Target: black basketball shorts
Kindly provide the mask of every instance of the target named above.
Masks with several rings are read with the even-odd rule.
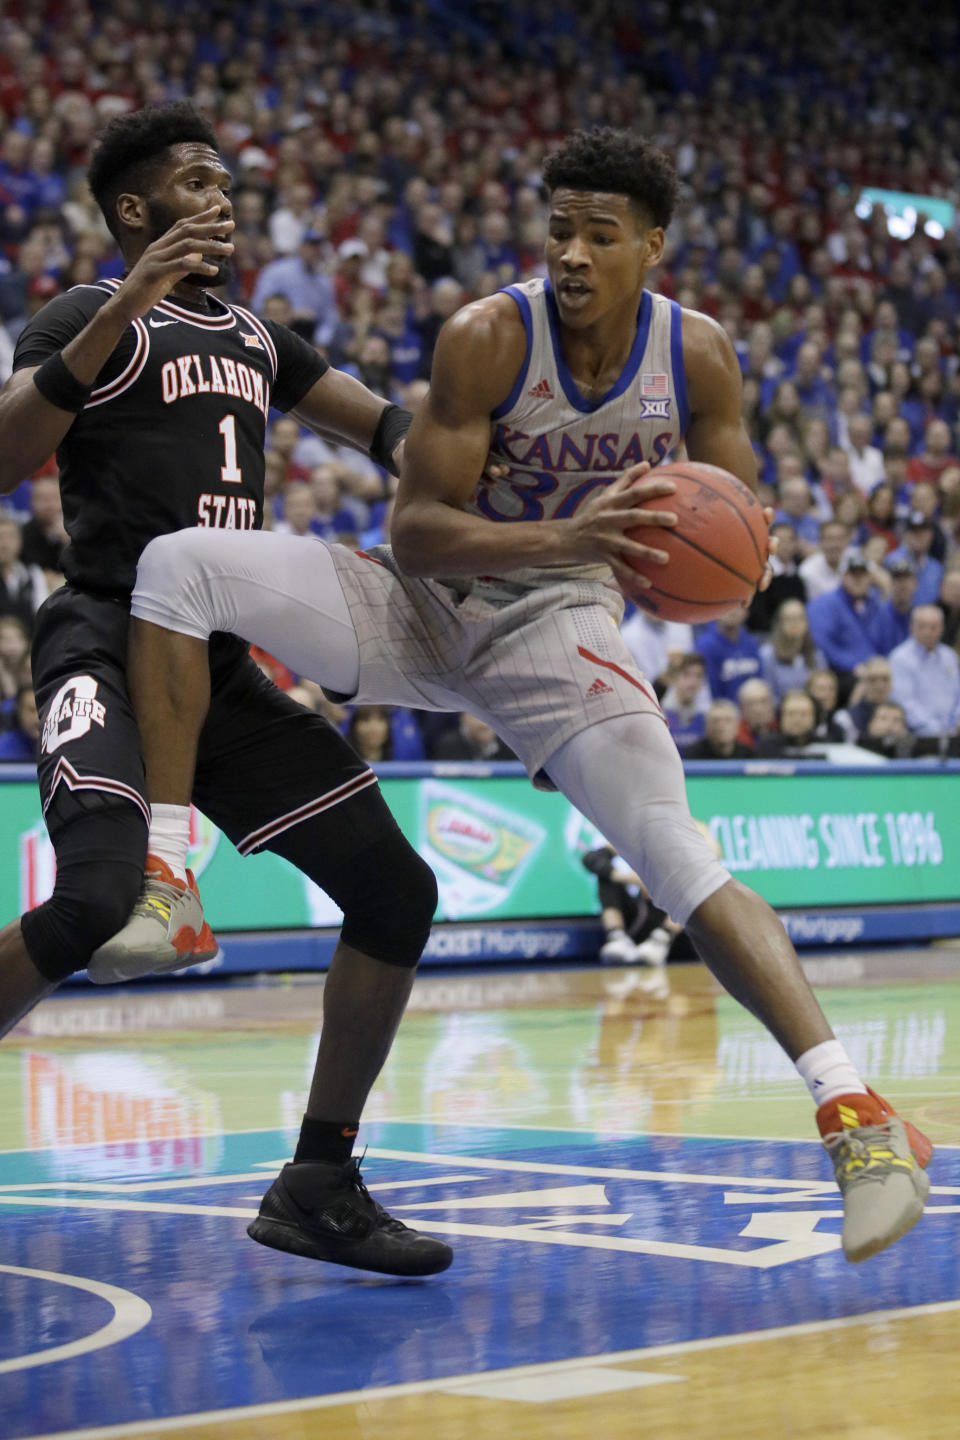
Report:
[[[199,743],[194,798],[196,804],[245,855],[267,847],[286,831],[308,819],[320,822],[313,828],[321,850],[328,850],[338,867],[396,828],[372,772],[327,721],[289,698],[262,674],[239,639],[218,635],[211,638],[211,706]],[[125,604],[64,586],[47,600],[38,614],[33,647],[33,673],[41,719],[38,776],[45,818],[55,845],[58,829],[73,819],[121,798],[139,808],[149,823],[149,808],[138,732],[126,686],[125,663],[129,615]],[[312,875],[322,884],[322,861]]]

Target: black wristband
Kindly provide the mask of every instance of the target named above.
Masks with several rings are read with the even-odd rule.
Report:
[[[35,386],[47,401],[62,410],[74,413],[82,411],[92,392],[93,386],[85,385],[74,376],[65,363],[60,352],[55,352],[34,372],[33,379]]]
[[[394,404],[388,404],[381,413],[368,450],[369,457],[376,463],[393,474],[397,474],[393,457],[394,451],[409,429],[413,418],[410,412]]]

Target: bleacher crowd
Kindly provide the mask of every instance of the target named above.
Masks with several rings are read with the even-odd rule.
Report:
[[[960,20],[954,6],[893,15],[862,0],[797,8],[781,0],[750,13],[731,0],[685,10],[652,0],[453,5],[436,0],[371,0],[365,5],[263,3],[247,5],[20,2],[0,4],[0,380],[9,374],[18,333],[53,294],[121,271],[118,254],[83,181],[91,143],[113,113],[184,96],[210,114],[234,177],[236,299],[296,329],[377,393],[413,408],[423,396],[438,328],[462,303],[541,272],[546,220],[538,183],[544,154],[570,128],[593,124],[636,125],[670,151],[683,185],[683,203],[653,285],[717,319],[731,336],[744,370],[744,416],[756,450],[763,498],[776,509],[774,581],[749,609],[700,630],[656,624],[631,607],[623,630],[641,666],[656,683],[679,747],[692,758],[798,755],[845,743],[888,756],[957,754],[960,707],[960,242],[956,223],[929,223],[920,203],[897,222],[861,196],[865,186],[960,203],[960,103],[943,57],[960,52]],[[37,728],[27,654],[34,613],[58,578],[63,535],[54,459],[3,502],[0,518],[0,759],[32,758]],[[360,455],[330,446],[287,417],[273,416],[267,446],[265,524],[360,547],[389,538],[391,479]],[[429,717],[374,708],[335,717],[369,758],[502,758],[510,753],[474,717]],[[326,706],[320,693],[263,655],[261,664],[308,705]]]

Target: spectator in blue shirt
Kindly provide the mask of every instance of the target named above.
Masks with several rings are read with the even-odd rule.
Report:
[[[822,373],[820,348],[812,342],[806,342],[798,349],[796,369],[791,377],[803,410],[807,416],[815,415],[825,419],[831,418],[836,408],[836,399],[833,391]]]
[[[416,379],[420,373],[422,364],[423,346],[420,336],[409,321],[405,305],[401,299],[387,299],[379,311],[376,320],[376,331],[386,338],[390,353],[390,367],[393,378],[398,384],[404,385]]]
[[[960,720],[960,660],[954,650],[942,643],[943,615],[937,605],[918,605],[912,616],[910,638],[894,649],[889,658],[893,681],[892,696],[904,709],[909,727],[913,733],[922,736],[953,735]]]
[[[909,514],[901,545],[888,556],[886,564],[890,571],[897,561],[906,559],[914,565],[916,577],[915,605],[930,605],[937,601],[943,574],[943,565],[933,558],[930,552],[934,536],[934,520],[919,510],[913,510]]]
[[[251,301],[251,308],[259,315],[267,298],[279,294],[286,296],[292,308],[294,319],[310,317],[314,325],[313,340],[316,345],[326,346],[332,337],[338,318],[333,280],[324,267],[324,251],[327,241],[321,232],[309,230],[304,234],[298,254],[283,256],[268,263],[259,274]]]
[[[847,552],[841,564],[841,581],[838,587],[819,596],[808,604],[808,617],[814,641],[823,653],[830,667],[849,682],[857,666],[874,655],[883,653],[886,638],[881,608],[882,602],[872,585],[869,563],[862,551],[854,548]]]
[[[779,504],[775,516],[775,523],[790,525],[797,537],[799,553],[805,558],[816,550],[820,537],[820,524],[811,512],[812,498],[809,483],[801,475],[781,479],[779,486]]]
[[[703,656],[711,695],[714,700],[722,698],[735,701],[741,685],[747,680],[761,674],[759,642],[743,627],[744,609],[738,607],[705,627],[695,641],[696,649]]]
[[[811,635],[805,606],[800,599],[786,599],[776,612],[769,640],[760,646],[762,673],[778,705],[789,690],[805,688],[812,669],[823,668],[824,658],[818,651]]]
[[[29,217],[40,202],[40,187],[37,176],[32,172],[29,162],[31,140],[29,136],[13,126],[7,130],[0,147],[0,185],[9,203],[17,204]]]
[[[705,664],[701,654],[691,653],[683,657],[661,702],[664,715],[676,744],[682,753],[688,745],[702,738],[705,732],[705,719],[709,701],[709,694],[707,690]]]

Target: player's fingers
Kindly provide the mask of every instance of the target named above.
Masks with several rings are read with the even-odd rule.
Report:
[[[629,598],[633,594],[652,587],[652,582],[648,577],[639,573],[627,564],[612,559],[610,564],[616,580],[623,594]]]
[[[182,217],[171,226],[167,234],[179,233],[196,228],[207,228],[213,230],[225,230],[232,231],[235,227],[235,222],[230,218],[223,216],[220,205],[212,205],[205,210],[194,215]]]
[[[653,478],[635,482],[630,485],[624,493],[631,505],[638,506],[648,501],[666,499],[674,495],[676,487],[673,481]]]
[[[757,586],[757,590],[761,592],[766,590],[769,586],[773,577],[773,570],[772,565],[768,562],[765,566],[763,574]]]
[[[631,484],[647,475],[651,469],[649,462],[640,462],[623,471],[619,479],[628,484]]]
[[[233,253],[234,247],[231,242],[225,242],[197,237],[181,238],[176,244],[163,246],[143,257],[146,264],[156,266],[162,271],[170,272],[183,267],[193,268],[197,263],[202,263],[204,254],[217,254],[227,257]]]
[[[633,526],[641,525],[662,528],[674,528],[678,522],[678,517],[674,512],[653,510],[646,506],[641,507],[631,506],[628,510],[624,511],[619,518]]]
[[[668,563],[670,558],[668,553],[655,547],[646,545],[624,536],[619,549],[621,557],[631,556],[634,561],[659,565],[664,565]]]

